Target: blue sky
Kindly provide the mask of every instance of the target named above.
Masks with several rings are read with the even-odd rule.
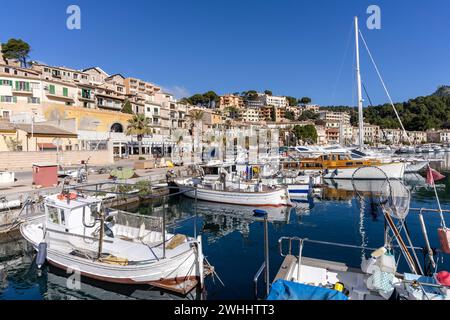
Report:
[[[355,104],[354,61],[354,38],[351,30],[354,16],[360,16],[362,30],[395,101],[432,93],[438,85],[450,84],[450,0],[415,1],[411,0],[368,1],[364,0],[167,0],[163,1],[143,0],[90,0],[47,0],[33,1],[25,0],[2,2],[2,17],[0,21],[0,42],[13,37],[24,39],[32,45],[32,58],[49,64],[79,68],[99,66],[109,73],[121,73],[126,76],[134,76],[160,85],[178,95],[184,95],[213,90],[221,94],[253,89],[258,90],[271,89],[274,94],[311,97],[314,102],[324,105]],[[383,103],[387,100],[366,53],[362,50],[362,72],[363,80],[374,103]],[[382,30],[368,30],[365,26],[367,7],[372,4],[380,5],[382,15]],[[66,27],[66,7],[71,4],[79,5],[82,12],[82,29],[70,31]]]

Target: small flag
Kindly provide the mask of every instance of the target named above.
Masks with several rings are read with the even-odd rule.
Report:
[[[426,183],[430,185],[434,185],[436,180],[437,181],[447,178],[446,177],[437,171],[429,167],[429,169],[427,173],[427,176]]]

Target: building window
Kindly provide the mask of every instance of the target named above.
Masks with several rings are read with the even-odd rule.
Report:
[[[31,88],[34,89],[39,90],[40,88],[40,84],[35,82],[32,82],[31,84]]]
[[[15,89],[18,91],[31,91],[30,88],[30,84],[29,82],[21,81],[16,81],[15,84]]]
[[[40,104],[40,98],[38,97],[28,97],[28,103],[31,104]]]
[[[5,86],[12,86],[13,84],[12,80],[4,80],[0,79],[0,85]]]
[[[52,70],[52,76],[55,77],[60,78],[61,76],[61,72],[58,70]]]
[[[10,73],[10,69],[8,68],[4,68],[5,72],[6,73]]]
[[[17,97],[11,96],[0,96],[0,102],[7,103],[17,103]]]
[[[51,94],[55,94],[55,85],[49,85],[49,93]]]
[[[68,97],[68,88],[63,87],[63,95],[64,97]]]

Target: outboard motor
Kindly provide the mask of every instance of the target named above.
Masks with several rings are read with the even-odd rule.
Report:
[[[41,269],[45,262],[47,257],[47,243],[43,242],[39,244],[36,259],[36,264],[39,270]]]

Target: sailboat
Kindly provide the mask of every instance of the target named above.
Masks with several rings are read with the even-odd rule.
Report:
[[[381,248],[368,248],[363,240],[362,246],[313,240],[299,237],[283,237],[279,239],[279,251],[284,260],[271,286],[269,284],[269,255],[266,253],[266,260],[255,276],[255,289],[257,293],[257,281],[263,270],[266,270],[266,292],[268,300],[387,300],[391,299],[426,300],[450,300],[448,273],[444,272],[437,273],[437,265],[433,258],[433,252],[430,248],[424,225],[423,230],[426,242],[426,248],[418,248],[413,246],[406,224],[406,217],[410,210],[410,192],[401,181],[387,178],[384,183],[371,183],[363,185],[363,190],[357,190],[359,181],[355,181],[354,187],[359,195],[374,191],[379,200],[378,204],[383,214],[385,221],[384,244]],[[302,255],[306,244],[325,246],[335,249],[340,248],[361,250],[363,254],[359,268],[354,268],[342,262],[309,258]],[[398,269],[397,251],[409,267],[409,272],[400,273]],[[440,234],[448,248],[448,233],[442,213],[440,209],[443,228]],[[426,269],[418,258],[417,252],[423,252],[426,259],[424,265],[428,262],[432,262],[432,268]],[[357,40],[359,36],[358,18],[355,16],[355,30]],[[373,171],[372,167],[367,167],[360,170]],[[368,259],[365,251],[372,251]],[[424,211],[430,209],[420,209],[420,217]],[[265,250],[269,247],[266,241]],[[265,239],[269,238],[266,232]],[[361,210],[365,209],[362,204]]]

